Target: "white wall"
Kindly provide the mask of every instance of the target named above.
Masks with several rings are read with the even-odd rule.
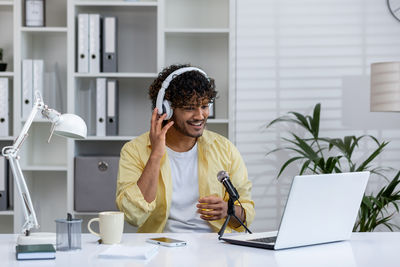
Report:
[[[256,219],[251,228],[255,231],[275,229],[278,225],[287,194],[290,182],[296,170],[287,171],[280,180],[275,180],[280,166],[288,158],[283,153],[265,156],[268,151],[280,145],[281,132],[276,127],[265,131],[265,125],[273,119],[290,111],[309,112],[318,101],[322,104],[321,125],[322,135],[332,137],[337,136],[371,134],[382,140],[390,141],[389,146],[379,160],[379,164],[398,168],[400,159],[400,114],[369,114],[369,67],[372,62],[400,60],[400,23],[393,18],[387,9],[385,0],[237,0],[237,100],[235,138],[249,170],[249,176],[253,183],[253,195],[256,205]],[[373,177],[369,185],[369,191],[376,189],[383,181]],[[360,153],[361,157],[367,146],[371,148],[373,144],[366,144]]]

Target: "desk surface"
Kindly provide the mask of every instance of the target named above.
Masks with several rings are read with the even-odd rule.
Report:
[[[82,249],[77,251],[56,253],[56,260],[15,261],[15,249],[16,235],[0,235],[0,266],[63,266],[67,267],[90,266],[143,266],[194,267],[199,266],[216,267],[266,266],[270,267],[277,266],[283,267],[300,266],[325,266],[345,267],[368,266],[391,267],[400,265],[400,232],[392,233],[354,233],[350,241],[276,251],[232,245],[218,240],[216,234],[124,234],[122,244],[133,244],[137,245],[144,244],[146,238],[158,236],[166,236],[187,241],[187,246],[171,248],[161,246],[157,254],[148,261],[138,260],[114,260],[98,258],[97,254],[106,249],[108,245],[98,245],[95,236],[88,234],[82,234]]]

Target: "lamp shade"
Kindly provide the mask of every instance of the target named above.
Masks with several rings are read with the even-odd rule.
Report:
[[[87,128],[86,124],[82,118],[74,114],[62,114],[59,119],[55,124],[54,133],[60,136],[71,138],[80,139],[85,139],[87,136]]]
[[[371,92],[370,107],[371,111],[388,111],[400,111],[400,62],[384,62],[382,63],[375,63],[371,64]]]

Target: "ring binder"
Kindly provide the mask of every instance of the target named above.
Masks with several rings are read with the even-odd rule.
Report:
[[[9,92],[8,78],[0,78],[0,136],[8,136],[9,134],[9,106],[8,101],[9,103],[9,95],[8,90]]]
[[[117,80],[107,80],[107,115],[106,130],[106,134],[109,135],[118,135],[118,84]]]
[[[33,61],[30,59],[24,59],[22,63],[22,92],[21,96],[22,96],[21,102],[22,110],[21,115],[23,120],[26,120],[28,116],[29,115],[33,105]]]
[[[99,14],[90,14],[89,17],[89,72],[92,73],[99,73],[100,71],[100,56],[101,58],[100,49],[100,27],[101,19]]]
[[[104,17],[103,38],[103,55],[102,66],[103,72],[118,72],[117,63],[117,17]]]
[[[97,78],[96,83],[96,136],[105,136],[106,134],[106,82],[107,78]]]
[[[78,72],[81,73],[88,73],[89,71],[89,57],[88,59],[89,51],[89,39],[88,41],[89,35],[88,37],[89,31],[88,33],[89,27],[89,14],[78,14],[78,51],[77,56],[78,68]]]

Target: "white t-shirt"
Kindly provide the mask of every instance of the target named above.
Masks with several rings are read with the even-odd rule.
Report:
[[[186,152],[176,152],[167,147],[167,151],[170,163],[173,189],[171,206],[169,216],[163,232],[212,232],[212,229],[208,223],[200,218],[196,205],[198,202],[199,195],[198,182],[198,155],[197,142],[192,149]]]

